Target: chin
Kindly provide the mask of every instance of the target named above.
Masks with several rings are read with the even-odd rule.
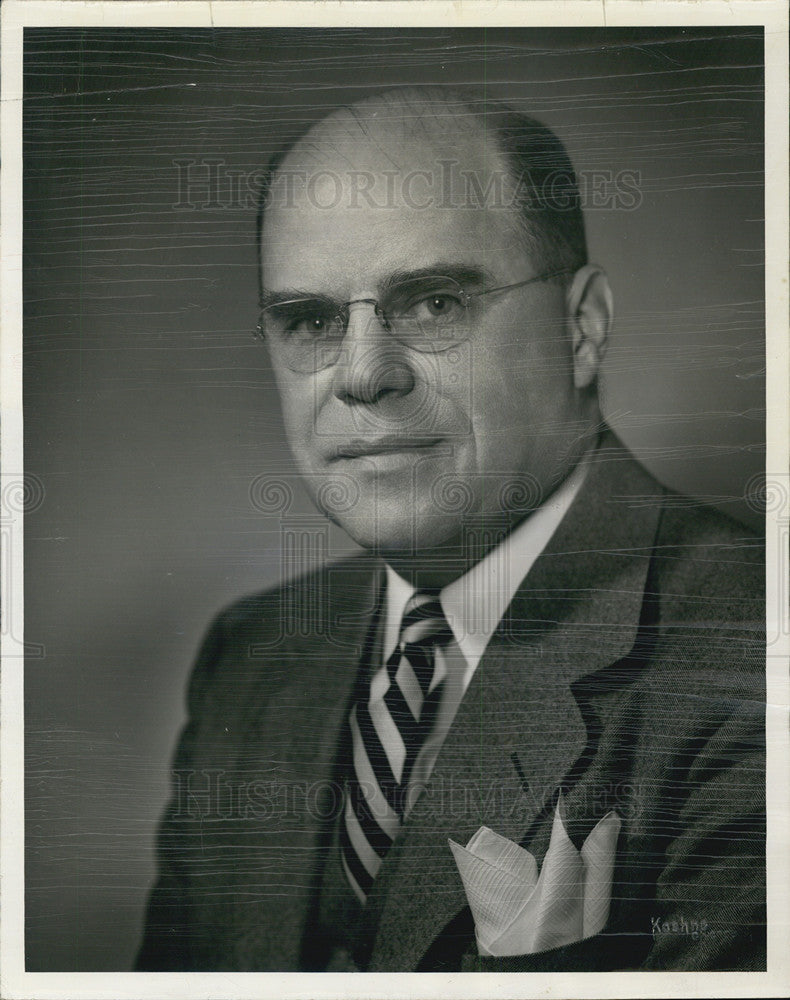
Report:
[[[332,518],[356,543],[366,549],[377,552],[384,558],[408,558],[431,551],[438,554],[445,548],[453,551],[458,547],[454,544],[460,532],[460,526],[449,523],[446,515],[415,518],[412,512],[395,513],[387,512],[378,516],[373,511],[367,515],[356,512],[356,516],[343,518],[336,517]]]

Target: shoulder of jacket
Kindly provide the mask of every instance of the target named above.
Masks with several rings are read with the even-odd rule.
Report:
[[[370,592],[371,582],[380,570],[381,562],[369,553],[360,553],[335,562],[330,562],[312,571],[284,581],[272,587],[239,598],[224,608],[215,618],[215,625],[226,640],[250,630],[279,630],[282,616],[298,608],[318,607],[319,600],[333,606],[366,600]]]
[[[305,657],[298,652],[288,651],[289,642],[282,643],[293,624],[315,626],[318,615],[337,616],[357,605],[363,607],[370,604],[371,585],[380,566],[378,560],[364,553],[325,566],[268,589],[245,596],[231,603],[214,618],[203,640],[188,686],[188,702],[194,712],[207,694],[214,699],[226,697],[236,703],[244,697],[243,692],[256,685],[261,677],[272,673],[268,668],[276,664],[277,683],[282,683],[292,668],[302,663]]]
[[[677,714],[676,724],[684,712],[703,714],[707,711],[759,720],[764,704],[765,642],[764,540],[747,526],[689,497],[668,491],[660,519],[646,589],[646,618],[652,622],[654,649],[650,669],[642,675],[640,685],[658,695],[667,712]]]
[[[672,491],[666,491],[654,551],[654,560],[665,583],[680,587],[680,593],[705,593],[731,597],[736,599],[761,597],[764,589],[764,538],[750,527],[695,499]]]

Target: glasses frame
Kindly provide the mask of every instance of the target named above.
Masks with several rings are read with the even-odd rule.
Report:
[[[262,341],[267,341],[262,317],[268,308],[291,305],[301,302],[316,301],[330,302],[336,311],[331,320],[338,323],[345,337],[348,327],[350,306],[360,304],[371,304],[383,328],[391,332],[390,320],[382,308],[379,299],[366,297],[353,299],[338,303],[326,296],[318,294],[311,296],[302,296],[274,303],[270,306],[262,308],[255,336]],[[466,292],[457,280],[445,275],[429,276],[423,279],[427,286],[432,280],[447,282],[457,287],[462,306],[466,312],[471,301],[491,294],[510,291],[572,273],[571,269],[563,268],[541,273],[521,281],[485,289],[475,292]],[[291,370],[304,374],[315,374],[337,363],[335,359],[316,368],[305,371],[288,366]],[[440,353],[440,351],[430,352],[411,344],[401,344],[409,349],[415,350],[419,353]],[[447,344],[446,350],[464,341],[457,340]],[[395,340],[402,343],[397,336],[393,334]],[[342,337],[337,343],[342,344]]]

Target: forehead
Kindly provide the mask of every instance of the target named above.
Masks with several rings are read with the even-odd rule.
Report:
[[[428,267],[436,261],[473,262],[494,271],[503,256],[511,260],[515,249],[521,249],[519,220],[512,203],[514,187],[510,172],[494,141],[471,115],[373,108],[364,116],[350,109],[319,124],[285,157],[274,183],[264,219],[262,257],[265,288],[327,288],[353,296],[394,272]]]

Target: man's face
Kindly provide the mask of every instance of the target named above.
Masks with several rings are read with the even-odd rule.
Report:
[[[317,503],[361,545],[394,555],[456,546],[471,518],[479,523],[504,513],[518,518],[545,498],[568,467],[578,429],[579,401],[573,386],[571,345],[566,327],[564,290],[555,282],[538,283],[469,300],[466,340],[429,354],[398,342],[377,318],[370,301],[351,304],[346,335],[337,361],[315,372],[293,371],[280,343],[269,342],[290,446]],[[282,169],[294,178],[288,198],[275,198],[266,212],[263,236],[263,286],[266,295],[322,295],[340,301],[379,299],[394,278],[426,273],[455,276],[469,293],[526,280],[543,270],[526,253],[514,208],[494,204],[445,208],[435,196],[442,159],[456,159],[460,170],[474,170],[483,191],[492,170],[505,171],[497,155],[484,159],[482,135],[468,132],[457,138],[433,141],[429,133],[369,127],[364,135],[350,115],[326,121],[289,155]],[[370,182],[359,178],[373,178],[369,199],[358,192]]]

